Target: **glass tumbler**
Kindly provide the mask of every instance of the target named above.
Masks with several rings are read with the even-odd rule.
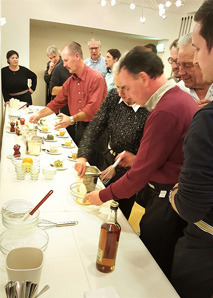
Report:
[[[26,171],[26,167],[23,165],[22,160],[21,158],[12,157],[12,163],[14,164],[16,175],[17,180],[23,180],[25,179]]]
[[[40,171],[40,164],[38,163],[33,163],[30,168],[30,179],[33,180],[38,180]]]

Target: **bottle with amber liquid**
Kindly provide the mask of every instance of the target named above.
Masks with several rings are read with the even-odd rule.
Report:
[[[102,225],[100,234],[98,251],[97,255],[96,268],[100,271],[104,273],[108,273],[114,270],[117,251],[119,240],[121,229],[120,225],[117,221],[117,213],[118,205],[120,205],[116,202],[114,200],[111,204],[110,209],[110,213],[106,221]]]

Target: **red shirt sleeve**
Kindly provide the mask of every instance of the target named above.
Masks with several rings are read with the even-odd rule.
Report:
[[[99,109],[103,101],[107,95],[107,86],[104,77],[99,75],[98,77],[96,76],[91,80],[89,85],[88,88],[88,92],[87,103],[83,109],[82,110],[84,113],[88,115],[88,120],[92,120],[95,115]]]

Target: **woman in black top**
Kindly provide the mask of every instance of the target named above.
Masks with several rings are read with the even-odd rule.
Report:
[[[86,162],[93,153],[93,149],[97,140],[106,128],[107,129],[109,140],[109,148],[105,155],[105,167],[112,165],[116,156],[124,150],[128,151],[129,158],[133,160],[139,148],[145,122],[148,115],[146,108],[142,108],[135,104],[132,99],[126,97],[125,90],[121,85],[118,75],[114,69],[114,82],[118,89],[112,89],[102,104],[99,110],[93,119],[89,124],[79,145],[78,153],[78,157],[75,168],[81,178],[84,175],[86,167]],[[126,218],[128,218],[135,200],[135,195],[130,199],[125,199],[119,200],[119,206]],[[113,182],[123,176],[129,168],[125,168],[118,165],[116,169],[116,173],[109,183]]]
[[[29,70],[29,69],[22,66],[19,66],[18,62],[19,60],[19,55],[16,51],[12,50],[11,50],[9,51],[8,51],[6,56],[9,66],[5,67],[1,69],[2,85],[2,91],[5,103],[6,102],[8,102],[11,98],[15,98],[28,103],[31,106],[32,102],[31,94],[35,91],[37,83],[37,77],[35,73]],[[28,87],[28,79],[31,79],[32,85],[31,83],[31,87]]]

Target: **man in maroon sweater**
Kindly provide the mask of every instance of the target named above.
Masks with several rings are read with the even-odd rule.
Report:
[[[113,199],[118,200],[122,198],[128,198],[138,192],[146,212],[140,223],[141,233],[140,237],[166,275],[170,278],[171,267],[175,245],[179,237],[183,235],[183,229],[186,223],[175,213],[170,204],[168,198],[169,191],[177,181],[183,161],[182,147],[183,141],[194,114],[199,109],[191,96],[179,89],[173,80],[168,81],[163,74],[163,64],[160,58],[151,52],[141,52],[139,49],[135,48],[126,55],[120,66],[120,79],[130,98],[134,99],[137,104],[148,109],[150,113],[146,121],[143,137],[137,154],[133,164],[128,164],[128,155],[122,154],[121,166],[131,166],[131,169],[120,179],[105,189],[99,192],[92,192],[85,197],[85,201],[88,199],[92,204],[99,205],[109,200]]]

